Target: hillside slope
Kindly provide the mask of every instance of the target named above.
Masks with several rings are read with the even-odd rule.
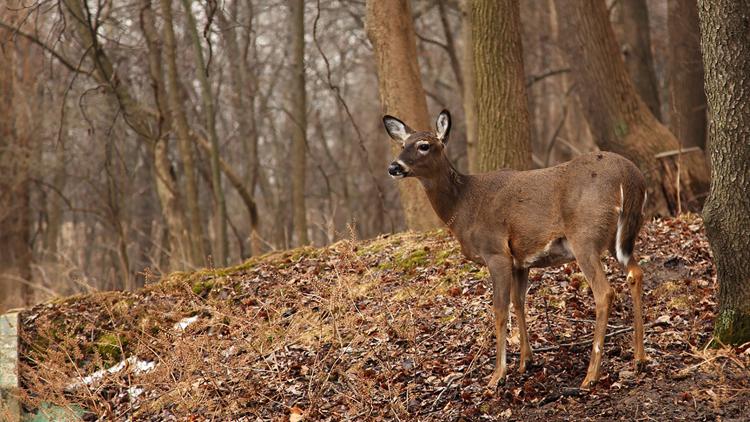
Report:
[[[359,420],[598,419],[740,419],[747,416],[746,403],[750,402],[750,352],[743,349],[707,349],[715,307],[715,275],[701,221],[691,216],[647,223],[637,247],[645,272],[646,346],[651,362],[646,373],[632,373],[631,303],[623,276],[610,258],[606,258],[608,273],[618,294],[611,317],[601,383],[589,394],[575,390],[585,374],[594,316],[593,300],[587,284],[575,265],[533,271],[527,307],[530,336],[537,365],[523,376],[516,372],[518,340],[515,329],[510,337],[509,380],[493,395],[484,391],[495,360],[486,271],[464,260],[455,242],[444,232],[398,234],[363,242],[343,241],[322,249],[305,248],[268,255],[231,268],[172,274],[134,293],[106,292],[68,298],[34,307],[23,314],[24,332],[23,356],[24,399],[30,409],[48,401],[74,410],[87,409],[83,419],[132,420],[208,419],[257,420],[338,420],[350,418]]]

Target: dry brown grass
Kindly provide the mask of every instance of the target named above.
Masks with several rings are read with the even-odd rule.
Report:
[[[493,355],[485,271],[463,260],[456,244],[444,233],[400,234],[364,242],[345,240],[324,249],[303,248],[258,258],[237,267],[172,274],[135,293],[93,293],[44,304],[24,313],[24,401],[29,409],[46,402],[90,412],[85,418],[150,420],[181,419],[282,420],[300,412],[311,420],[371,419],[422,420],[512,416],[520,418],[590,417],[614,409],[612,416],[640,413],[657,419],[677,414],[704,416],[724,407],[730,415],[750,393],[747,378],[750,355],[742,349],[704,350],[713,314],[714,276],[702,231],[688,251],[673,236],[695,236],[694,220],[651,223],[642,239],[647,276],[646,321],[664,321],[650,326],[646,344],[653,361],[649,373],[630,376],[630,336],[621,333],[608,340],[604,380],[593,394],[576,398],[560,395],[560,388],[581,382],[589,347],[563,345],[590,336],[593,307],[590,295],[576,278],[574,266],[533,273],[528,305],[531,339],[541,365],[522,377],[512,370],[507,384],[494,395],[484,395],[484,385],[492,367]],[[614,307],[611,332],[625,333],[630,325],[629,299],[622,277],[617,270],[611,272],[620,297]],[[140,372],[135,364],[88,384],[72,385],[76,380],[128,358],[154,363],[152,369]],[[657,288],[661,280],[681,280],[678,293],[691,303],[687,308],[671,306],[675,290]],[[635,395],[659,404],[649,409],[627,398]],[[183,330],[174,327],[186,317],[198,317]],[[510,352],[518,351],[511,335]],[[681,256],[680,266],[674,266],[674,256]],[[700,394],[690,388],[714,392]]]

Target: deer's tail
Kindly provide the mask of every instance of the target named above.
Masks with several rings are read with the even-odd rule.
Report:
[[[642,185],[638,184],[634,185],[625,185],[620,184],[620,196],[621,202],[620,213],[618,219],[615,246],[616,258],[623,266],[627,268],[633,255],[634,245],[643,222],[643,216],[644,206],[647,199],[647,193]]]

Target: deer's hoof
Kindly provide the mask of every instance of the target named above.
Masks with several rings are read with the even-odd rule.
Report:
[[[519,369],[519,373],[523,374],[524,373],[529,369],[533,367],[534,365],[533,359],[529,357],[520,361]]]
[[[597,380],[595,377],[591,377],[587,375],[583,382],[582,383],[580,389],[588,391],[589,390],[596,384]]]
[[[493,391],[497,388],[497,386],[505,383],[506,370],[504,369],[502,370],[495,370],[492,375],[489,382],[488,381],[487,389]]]
[[[648,366],[649,360],[644,357],[635,360],[635,367],[636,373],[641,373],[646,371]]]

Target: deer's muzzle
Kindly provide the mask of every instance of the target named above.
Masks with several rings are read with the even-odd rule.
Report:
[[[402,178],[408,175],[408,166],[399,160],[391,163],[388,168],[388,172],[391,177],[396,178]]]

